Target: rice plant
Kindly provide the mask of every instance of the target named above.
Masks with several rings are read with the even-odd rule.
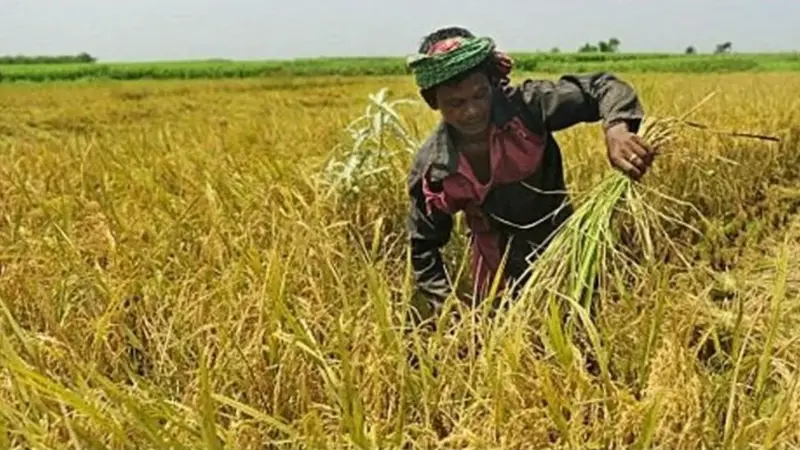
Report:
[[[419,140],[398,111],[398,107],[405,105],[419,106],[421,102],[402,98],[389,101],[389,88],[384,88],[368,96],[369,101],[362,116],[352,121],[345,130],[350,140],[333,151],[322,172],[321,182],[329,197],[335,193],[346,197],[354,195],[364,196],[372,189],[377,189],[396,183],[397,179],[402,179],[407,162],[419,147]]]

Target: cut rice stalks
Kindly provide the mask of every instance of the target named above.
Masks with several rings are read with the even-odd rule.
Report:
[[[571,216],[554,235],[551,242],[529,269],[529,277],[525,285],[521,287],[519,300],[512,310],[544,307],[541,333],[545,346],[558,358],[565,368],[574,368],[577,348],[573,344],[576,322],[582,329],[582,335],[589,340],[602,377],[609,382],[606,355],[600,341],[600,335],[592,321],[593,301],[601,279],[611,279],[619,289],[625,289],[626,279],[636,278],[636,264],[618,248],[619,234],[611,223],[617,212],[624,212],[632,221],[633,230],[645,259],[654,259],[652,230],[658,230],[658,213],[643,202],[639,186],[626,175],[615,170],[589,192]],[[653,149],[656,154],[661,154],[675,142],[677,128],[686,117],[708,101],[715,94],[711,94],[683,116],[675,118],[645,118],[638,133]],[[566,322],[562,306],[567,303]]]
[[[509,312],[518,319],[531,316],[524,313],[520,316],[515,314],[532,309],[539,310],[533,316],[541,319],[540,336],[545,346],[562,364],[565,369],[581,368],[576,366],[578,350],[574,343],[576,325],[581,327],[581,336],[588,340],[603,379],[610,385],[606,354],[602,346],[599,333],[593,322],[594,300],[600,286],[611,285],[616,293],[624,295],[630,286],[643,278],[642,269],[643,264],[660,262],[662,256],[654,254],[654,241],[670,246],[681,260],[680,251],[672,242],[662,223],[666,220],[682,224],[679,219],[666,215],[647,203],[642,194],[653,189],[644,187],[619,171],[614,170],[584,197],[572,215],[554,234],[550,243],[528,270],[530,276],[520,290],[519,299]],[[676,141],[678,128],[683,125],[695,126],[685,119],[710,100],[716,93],[712,93],[680,117],[656,118],[646,116],[638,133],[653,149],[657,155],[669,151]],[[621,212],[628,221],[636,249],[620,247],[620,227],[611,222]],[[634,259],[624,251],[639,251],[639,258]],[[686,205],[679,200],[658,194],[662,198]],[[511,301],[506,295],[503,303]],[[566,315],[561,309],[566,305]]]

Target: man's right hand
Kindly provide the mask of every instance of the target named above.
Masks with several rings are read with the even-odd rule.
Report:
[[[606,144],[610,163],[616,168],[627,175],[632,179],[638,181],[647,171],[652,164],[655,154],[652,148],[638,135],[629,131],[627,126],[624,122],[620,122],[607,130],[605,136]]]

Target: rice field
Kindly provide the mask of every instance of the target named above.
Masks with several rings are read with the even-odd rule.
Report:
[[[405,242],[406,174],[415,146],[438,119],[421,105],[391,102],[416,96],[411,80],[403,77],[318,77],[204,81],[108,81],[0,85],[0,448],[74,449],[425,448],[515,449],[564,448],[776,449],[800,447],[800,339],[800,268],[794,256],[800,248],[800,73],[626,74],[654,117],[678,117],[715,91],[716,95],[690,117],[694,126],[679,126],[650,173],[638,186],[613,184],[599,126],[586,124],[556,134],[565,154],[567,182],[578,205],[597,205],[613,195],[597,186],[614,186],[621,201],[601,204],[620,213],[608,224],[591,225],[606,253],[565,246],[557,256],[598,270],[599,289],[590,296],[597,310],[590,321],[582,296],[541,288],[569,285],[570,270],[552,266],[513,308],[496,313],[451,302],[435,328],[413,328],[405,318],[414,299]],[[460,286],[468,286],[465,226],[458,222],[445,257]],[[733,133],[751,133],[775,139],[747,138]]]

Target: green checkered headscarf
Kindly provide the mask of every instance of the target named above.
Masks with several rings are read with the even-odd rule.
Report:
[[[459,38],[446,39],[434,45],[429,53],[417,55],[409,58],[408,65],[415,77],[417,85],[424,90],[439,84],[478,65],[489,56],[495,52],[495,43],[490,37]]]

